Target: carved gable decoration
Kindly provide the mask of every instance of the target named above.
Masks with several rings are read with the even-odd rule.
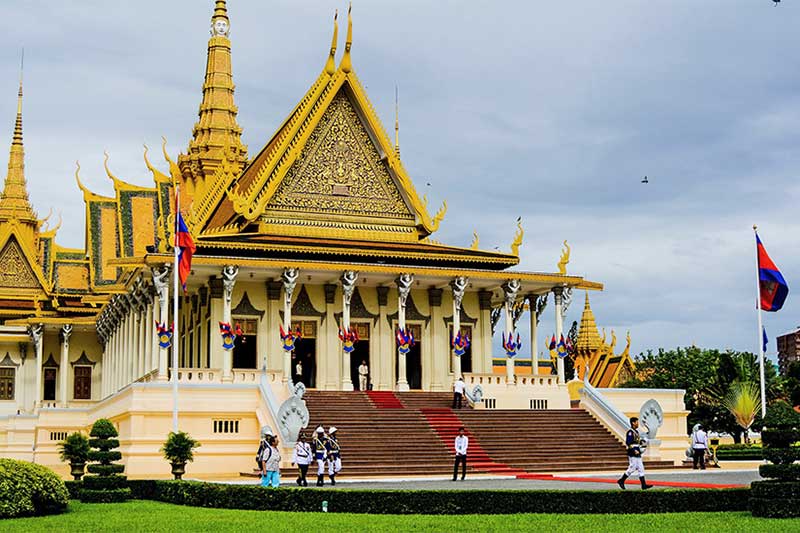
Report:
[[[257,316],[262,319],[265,312],[266,311],[255,308],[251,303],[248,295],[245,291],[239,303],[236,307],[231,310],[231,315],[242,316]]]
[[[80,357],[75,361],[70,364],[73,366],[90,366],[94,367],[96,363],[90,360],[84,350]]]
[[[462,306],[460,309],[460,324],[466,324],[475,325],[477,322],[477,320],[468,315]],[[443,320],[446,326],[452,325],[453,321],[453,315],[443,317]]]
[[[19,364],[15,363],[11,358],[9,353],[7,352],[6,351],[5,357],[1,360],[0,361],[0,367],[7,367],[18,368]]]
[[[50,353],[48,358],[43,364],[43,368],[57,368],[60,366],[59,365],[55,360],[52,353]]]
[[[405,317],[407,321],[424,321],[426,326],[427,326],[430,320],[430,316],[423,315],[417,308],[414,302],[412,293],[409,293],[406,302],[406,310]],[[386,317],[391,327],[392,322],[398,319],[400,313],[396,312]]]
[[[16,239],[12,237],[7,242],[0,253],[0,287],[7,288],[40,289],[41,286],[36,276]]]
[[[372,313],[366,308],[360,295],[359,288],[356,288],[353,293],[350,304],[350,317],[358,319],[371,319],[375,324],[380,316]],[[337,323],[341,323],[342,313],[335,313],[335,316]]]
[[[313,317],[320,316],[320,317],[325,315],[325,311],[318,311],[313,305],[306,289],[305,285],[302,285],[296,299],[292,306],[292,316]]]
[[[415,213],[410,209],[355,109],[344,91],[340,91],[331,103],[267,206],[267,217],[280,216],[281,212],[300,211],[349,216],[363,216],[399,219],[406,220],[409,225],[414,225]]]

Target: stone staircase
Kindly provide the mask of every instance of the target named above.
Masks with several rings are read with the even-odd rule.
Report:
[[[452,394],[424,392],[395,393],[390,391],[346,392],[312,390],[306,393],[305,398],[310,414],[310,423],[305,432],[310,437],[317,425],[323,425],[327,431],[332,425],[338,427],[338,437],[342,449],[343,477],[413,476],[451,476],[453,466],[453,442],[459,426],[463,425],[470,439],[468,474],[483,473],[523,477],[530,473],[600,470],[622,470],[628,466],[624,447],[585,410],[550,410],[542,411],[463,409],[451,410]],[[665,468],[674,466],[668,461],[646,462],[647,468]]]

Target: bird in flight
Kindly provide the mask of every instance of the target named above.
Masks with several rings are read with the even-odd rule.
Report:
[[[645,184],[649,183],[648,177],[647,176],[643,176],[645,177],[641,180],[641,183]]]

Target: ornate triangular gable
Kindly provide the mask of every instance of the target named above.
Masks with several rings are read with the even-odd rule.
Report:
[[[315,214],[314,220],[331,222],[346,217],[352,222],[353,217],[370,219],[364,222],[373,222],[377,219],[388,219],[395,225],[415,226],[415,215],[385,160],[381,156],[371,136],[345,91],[341,89],[327,109],[267,206],[264,215],[268,225],[275,225],[278,232],[283,218],[301,215]]]
[[[345,72],[340,69],[330,76],[324,73],[318,78],[292,113],[240,176],[220,175],[198,203],[196,220],[201,236],[235,235],[246,227],[264,234],[311,236],[328,236],[341,239],[364,238],[391,241],[417,241],[435,232],[444,214],[444,208],[432,218],[415,189],[364,91],[353,72]],[[322,212],[329,214],[334,220],[314,220]],[[311,187],[311,191],[303,191],[303,184]]]
[[[34,261],[34,256],[25,251],[12,231],[0,249],[0,289],[31,290],[37,290],[46,291],[46,283],[39,267]]]

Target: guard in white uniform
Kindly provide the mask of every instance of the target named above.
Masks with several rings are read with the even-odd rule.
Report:
[[[314,454],[314,458],[316,461],[318,466],[317,481],[316,485],[322,487],[324,483],[325,462],[327,455],[327,439],[322,426],[318,426],[315,431],[315,435],[313,443]]]
[[[621,489],[625,490],[625,482],[627,478],[635,473],[639,475],[642,491],[653,487],[647,484],[645,478],[645,472],[642,457],[642,440],[638,432],[639,422],[638,417],[632,417],[630,420],[631,429],[629,429],[626,435],[626,439],[627,453],[629,461],[629,466],[627,470],[617,482]]]
[[[359,382],[359,390],[364,391],[368,390],[368,382],[369,368],[364,359],[361,364],[358,368]]]
[[[333,426],[329,430],[328,435],[327,446],[328,454],[329,476],[332,485],[336,485],[335,477],[341,470],[342,466],[340,448],[336,434],[337,428]]]

